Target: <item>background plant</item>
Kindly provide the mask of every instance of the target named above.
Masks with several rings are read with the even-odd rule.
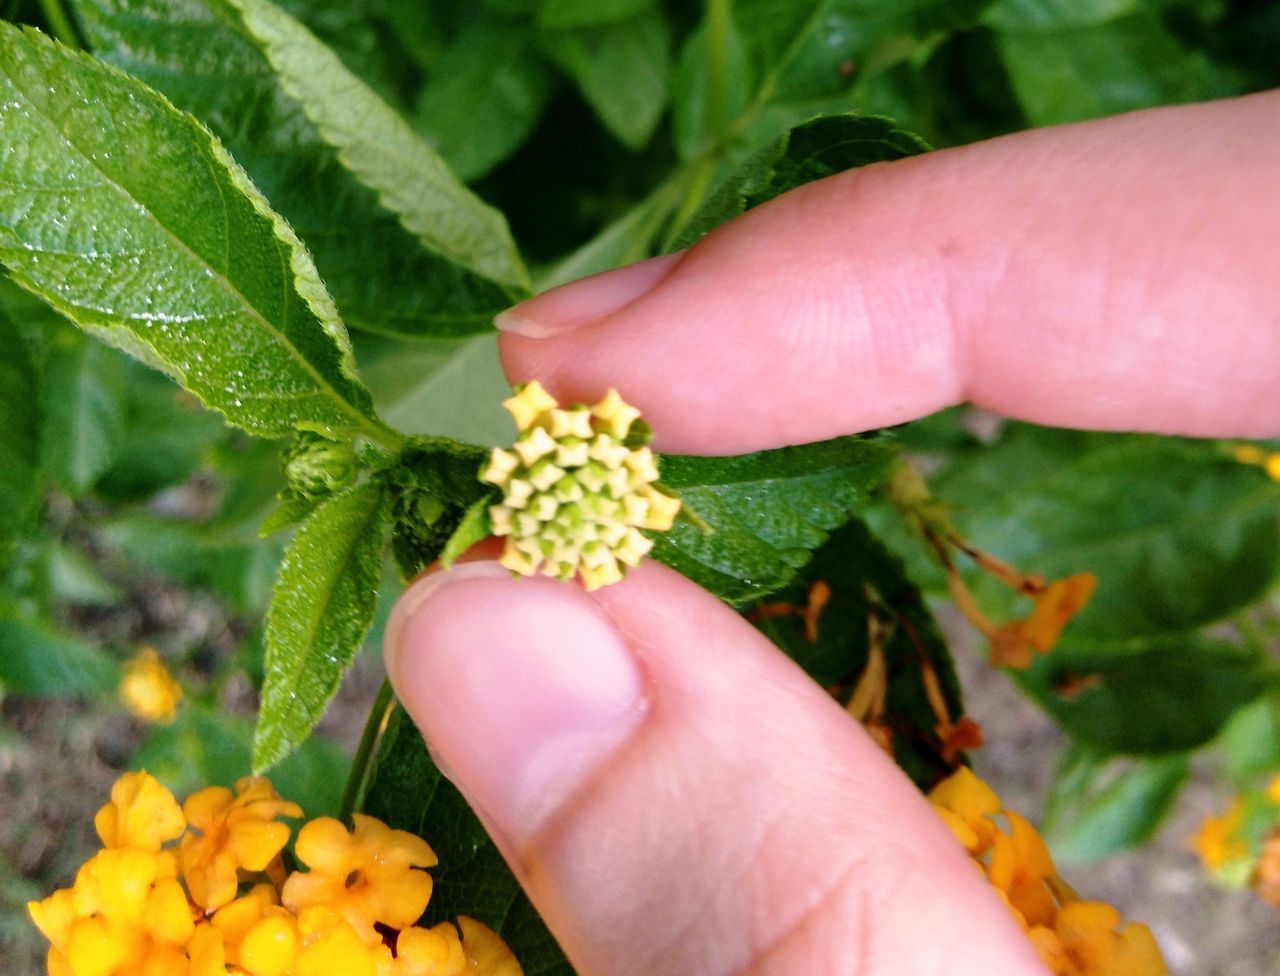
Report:
[[[485,446],[511,440],[489,319],[531,291],[687,244],[718,223],[802,183],[842,169],[1024,128],[1275,85],[1276,4],[1137,0],[966,0],[910,5],[884,0],[709,0],[706,6],[638,0],[490,0],[484,3],[309,0],[51,0],[3,5],[8,20],[45,27],[64,47],[4,27],[0,43],[0,321],[0,454],[0,684],[17,699],[104,695],[114,687],[119,662],[148,631],[148,598],[168,579],[217,622],[194,640],[170,632],[165,650],[189,690],[175,724],[150,731],[128,758],[184,790],[280,762],[275,778],[313,814],[339,810],[347,759],[322,737],[306,737],[407,575],[437,556],[487,490],[475,477]],[[1274,667],[1277,483],[1218,444],[1005,426],[982,440],[957,410],[893,432],[735,459],[664,458],[663,478],[710,527],[682,521],[654,553],[744,611],[836,693],[851,698],[878,653],[888,685],[877,714],[899,761],[925,786],[954,764],[928,684],[932,673],[953,721],[964,715],[946,646],[925,601],[947,593],[947,578],[878,490],[901,449],[923,461],[960,537],[1022,569],[1054,578],[1092,570],[1099,589],[1054,650],[1014,678],[1073,738],[1049,805],[1049,835],[1080,857],[1144,842],[1187,779],[1190,752],[1217,740],[1232,790],[1260,795],[1280,759]],[[432,911],[472,914],[503,932],[530,973],[565,971],[556,949],[458,797],[439,779],[403,713],[391,711],[379,741],[367,738],[345,797],[399,827],[428,830],[445,866]],[[1019,617],[1021,598],[957,553],[979,606],[995,620]],[[808,605],[819,582],[831,591],[810,636],[802,614],[758,611]],[[224,712],[251,697],[262,703],[251,755],[251,721]],[[761,485],[768,489],[766,530],[748,531]],[[883,642],[869,639],[868,616],[884,623]]]

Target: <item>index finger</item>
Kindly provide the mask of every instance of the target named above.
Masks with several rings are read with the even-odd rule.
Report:
[[[1052,425],[1204,436],[1280,436],[1280,400],[1272,389],[1280,368],[1280,284],[1273,265],[1280,250],[1280,92],[1228,101],[1150,111],[1014,136],[847,172],[798,188],[722,226],[685,252],[554,289],[498,317],[504,366],[515,382],[538,378],[561,399],[587,400],[614,386],[652,422],[663,450],[732,454],[900,423],[966,400],[1008,416]]]

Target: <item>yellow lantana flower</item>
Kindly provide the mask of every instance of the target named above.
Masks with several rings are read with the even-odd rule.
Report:
[[[265,870],[287,843],[291,832],[288,826],[277,821],[278,817],[302,817],[302,810],[298,805],[282,799],[264,777],[244,777],[237,782],[235,794],[223,787],[209,787],[191,795],[183,805],[183,811],[193,831],[183,838],[180,850],[183,873],[192,899],[208,911],[217,910],[235,899],[241,870],[256,872]]]
[[[655,456],[648,447],[635,444],[633,427],[640,414],[612,389],[595,406],[576,405],[562,410],[536,380],[521,387],[504,405],[513,417],[520,432],[511,450],[494,449],[480,479],[503,489],[503,500],[489,510],[494,535],[507,538],[500,562],[515,574],[529,576],[539,572],[565,581],[578,574],[589,591],[618,581],[651,550],[653,543],[641,530],[670,530],[681,502],[654,487],[659,477]]]
[[[437,865],[437,857],[425,841],[405,831],[393,830],[374,818],[353,813],[354,830],[350,833],[337,819],[321,818],[311,821],[299,832],[294,851],[299,861],[311,868],[307,873],[295,872],[286,882],[282,890],[283,905],[298,913],[311,906],[328,906],[343,916],[366,941],[381,941],[381,937],[374,927],[378,923],[396,929],[412,926],[424,912],[432,891],[432,878],[422,869]]]
[[[928,796],[930,802],[956,838],[971,856],[979,857],[985,854],[991,846],[998,827],[990,818],[1001,810],[1001,804],[998,795],[966,766],[960,766],[952,775],[935,786]]]
[[[145,851],[158,852],[164,844],[178,838],[187,826],[181,809],[171,792],[145,771],[124,773],[112,787],[110,802],[99,810],[94,820],[96,831],[106,848],[130,847]]]
[[[1206,817],[1201,823],[1197,832],[1190,840],[1190,845],[1208,869],[1217,871],[1231,863],[1247,859],[1250,853],[1248,844],[1241,833],[1245,811],[1243,799],[1237,796],[1226,810],[1219,814]]]
[[[129,712],[142,721],[152,724],[170,724],[175,720],[178,706],[183,698],[183,689],[152,647],[143,647],[129,660],[125,662],[119,687],[119,697]]]
[[[1028,820],[1003,808],[995,792],[964,766],[930,791],[929,800],[982,870],[996,893],[1008,906],[1053,976],[1167,976],[1167,969],[1153,936],[1145,926],[1133,922],[1121,927],[1119,912],[1104,903],[1082,901],[1059,875],[1044,841]]]
[[[520,966],[497,934],[468,918],[427,929],[416,927],[431,892],[431,878],[421,869],[436,864],[435,854],[423,840],[356,813],[353,833],[329,817],[310,822],[298,835],[296,852],[312,870],[285,878],[279,855],[291,832],[277,817],[302,815],[298,806],[278,796],[267,779],[246,777],[232,791],[214,786],[191,795],[183,809],[166,789],[146,773],[127,773],[116,782],[110,800],[95,821],[105,847],[80,868],[73,886],[27,906],[32,919],[51,944],[46,962],[49,976],[521,976]],[[236,893],[247,872],[264,872],[259,883],[239,898]]]

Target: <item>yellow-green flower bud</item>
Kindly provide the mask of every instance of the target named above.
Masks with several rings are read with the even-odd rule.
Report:
[[[357,462],[352,445],[348,442],[333,441],[309,432],[299,432],[285,455],[284,470],[289,487],[297,496],[314,497],[336,491],[354,482],[357,475]]]
[[[680,507],[680,501],[655,488],[658,472],[655,454],[646,446],[627,446],[639,413],[612,390],[595,406],[577,405],[561,408],[536,380],[518,389],[516,395],[504,402],[521,432],[511,450],[494,449],[480,479],[503,490],[502,502],[489,508],[493,534],[507,538],[500,563],[518,575],[546,574],[565,581],[578,574],[589,591],[617,581],[647,554],[654,544],[641,530],[669,530]]]

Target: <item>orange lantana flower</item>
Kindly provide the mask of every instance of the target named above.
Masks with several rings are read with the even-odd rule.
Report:
[[[424,911],[432,891],[432,879],[423,869],[437,864],[437,857],[425,841],[405,831],[393,830],[374,818],[353,813],[354,831],[350,832],[337,820],[323,817],[309,822],[299,833],[295,849],[298,860],[310,867],[310,872],[293,874],[282,889],[282,901],[294,913],[314,904],[332,907],[369,941],[380,941],[381,937],[373,927],[378,923],[397,929],[413,925]]]
[[[244,777],[237,782],[235,794],[223,787],[210,787],[191,794],[182,808],[194,832],[184,837],[180,849],[182,868],[192,899],[208,911],[215,911],[236,898],[240,870],[255,872],[266,870],[290,838],[290,828],[276,819],[281,816],[297,818],[303,814],[300,807],[279,797],[267,779],[259,777]]]

